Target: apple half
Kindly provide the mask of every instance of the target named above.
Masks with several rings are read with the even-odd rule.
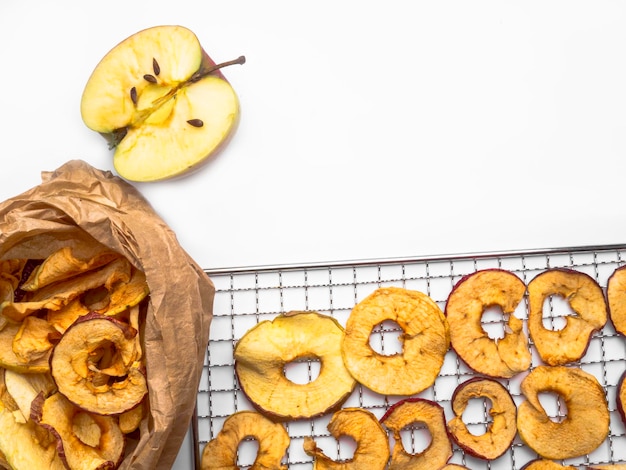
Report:
[[[161,25],[142,30],[125,39],[108,52],[97,65],[88,80],[82,95],[80,108],[83,121],[87,127],[103,135],[114,149],[113,164],[120,176],[131,181],[157,181],[181,175],[197,168],[224,147],[234,133],[239,122],[240,110],[239,100],[233,88],[220,71],[223,66],[245,63],[244,57],[217,65],[203,49],[196,35],[187,28],[176,25]]]

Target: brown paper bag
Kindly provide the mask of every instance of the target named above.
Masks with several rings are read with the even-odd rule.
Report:
[[[194,408],[207,345],[214,298],[214,286],[210,279],[179,245],[175,235],[134,187],[109,172],[97,170],[80,160],[72,160],[53,172],[42,172],[42,184],[0,204],[0,258],[40,258],[63,246],[91,238],[121,253],[145,273],[151,293],[145,328],[145,353],[151,415],[142,422],[140,438],[136,445],[128,450],[121,469],[168,469],[172,467],[189,427]]]

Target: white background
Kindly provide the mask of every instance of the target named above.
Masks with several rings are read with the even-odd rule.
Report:
[[[208,268],[618,243],[625,242],[626,208],[623,196],[626,143],[626,1],[591,1],[335,1],[121,1],[93,2],[5,0],[0,3],[0,134],[1,140],[0,201],[38,185],[41,171],[54,170],[70,159],[82,159],[101,169],[114,170],[105,140],[82,125],[79,108],[81,92],[93,68],[107,51],[134,32],[160,24],[181,24],[193,30],[212,59],[219,62],[246,55],[247,63],[223,71],[241,98],[242,120],[233,142],[202,171],[181,180],[136,185],[177,234],[182,245],[201,266]]]

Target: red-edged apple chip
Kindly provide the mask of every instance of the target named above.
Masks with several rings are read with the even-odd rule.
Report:
[[[225,420],[222,428],[215,438],[208,442],[202,453],[201,464],[201,470],[237,469],[237,455],[238,447],[245,438],[252,438],[258,443],[258,451],[254,463],[251,468],[281,470],[286,470],[286,466],[281,463],[290,443],[290,437],[282,424],[273,422],[258,412],[250,411],[240,411],[231,415]]]
[[[381,423],[392,432],[395,443],[393,447],[389,469],[394,470],[412,469],[417,470],[431,470],[435,468],[440,468],[448,462],[453,452],[452,443],[449,438],[446,426],[444,410],[440,405],[433,401],[419,398],[407,398],[393,405],[381,419]],[[423,451],[413,453],[405,449],[400,432],[413,426],[422,424],[426,426],[431,439]]]
[[[147,381],[135,342],[137,331],[128,325],[113,318],[93,313],[80,318],[65,332],[53,350],[50,360],[50,370],[58,389],[74,404],[88,411],[105,415],[122,413],[138,405],[148,392]]]
[[[594,376],[578,368],[562,366],[537,366],[521,382],[521,390],[526,399],[518,405],[517,426],[521,439],[543,459],[560,460],[582,456],[590,453],[600,446],[609,433],[609,411],[606,397],[603,388]],[[561,421],[550,419],[538,397],[543,393],[554,393],[564,401],[567,412],[565,419]]]
[[[240,107],[237,95],[219,69],[225,65],[245,63],[244,57],[217,65],[210,58],[203,49],[196,35],[188,29],[178,25],[162,25],[142,30],[124,40],[107,53],[95,68],[84,89],[81,104],[82,119],[89,128],[104,135],[115,150],[113,161],[119,176],[136,181],[155,181],[177,176],[194,169],[222,148],[233,134],[239,121]]]
[[[528,286],[528,294],[529,306],[528,323],[529,333],[543,362],[549,365],[564,365],[580,359],[586,352],[591,336],[606,324],[608,317],[608,309],[602,289],[588,274],[570,269],[556,268],[544,271],[531,280]],[[554,295],[560,296],[567,300],[574,314],[565,316],[565,326],[560,329],[549,329],[544,326],[544,304],[547,298]]]
[[[380,394],[393,395],[411,395],[419,393],[433,384],[442,366],[450,344],[448,324],[443,313],[435,301],[422,292],[396,287],[384,287],[378,289],[361,301],[353,308],[347,321],[341,350],[345,364],[350,373],[359,383]],[[373,329],[385,321],[395,322],[403,331],[399,339],[402,344],[402,352],[398,354],[386,355],[374,351],[370,344],[370,339]]]
[[[504,454],[509,448],[517,434],[516,421],[516,405],[506,388],[498,381],[486,378],[473,378],[459,385],[452,396],[452,408],[455,415],[448,423],[449,432],[456,443],[469,454],[487,460],[493,460]],[[487,399],[491,405],[489,411],[492,421],[487,424],[484,434],[477,434],[470,431],[463,420],[463,415],[471,399]]]
[[[319,470],[357,470],[361,469],[376,470],[385,470],[390,454],[388,438],[384,428],[370,411],[359,408],[344,408],[334,413],[328,425],[328,429],[331,435],[337,439],[343,436],[351,437],[357,444],[352,458],[340,461],[336,461],[325,455],[317,445],[312,437],[305,436],[304,443],[304,451],[315,458],[314,469]]]
[[[450,329],[451,346],[470,368],[480,373],[493,377],[509,378],[529,368],[531,360],[531,356],[522,321],[513,314],[526,292],[526,285],[513,273],[499,269],[486,269],[463,277],[454,287],[447,300],[445,312]],[[505,317],[508,316],[504,336],[499,339],[492,339],[482,325],[482,316],[488,307],[499,307]]]

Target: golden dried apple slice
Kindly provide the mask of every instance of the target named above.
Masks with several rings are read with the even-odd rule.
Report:
[[[626,464],[622,463],[623,464],[602,464],[590,465],[586,468],[589,470],[626,470]]]
[[[544,459],[562,460],[588,454],[600,446],[609,433],[609,413],[607,401],[603,388],[594,376],[578,368],[562,366],[537,366],[522,380],[521,390],[526,399],[518,405],[517,426],[520,437],[528,446]],[[564,401],[567,411],[565,419],[560,422],[550,420],[539,399],[540,393],[555,393]]]
[[[281,463],[290,443],[290,437],[282,424],[273,422],[258,412],[250,411],[240,411],[231,415],[225,420],[222,428],[216,437],[207,443],[202,452],[201,465],[201,470],[214,470],[237,469],[237,453],[238,447],[244,439],[251,438],[257,441],[258,445],[257,455],[251,469],[286,470],[287,466]]]
[[[126,282],[122,280],[113,284],[109,290],[103,285],[87,291],[70,301],[60,309],[47,311],[46,319],[58,332],[62,333],[79,318],[91,312],[95,312],[109,316],[114,316],[141,303],[149,294],[149,290],[144,273],[140,270],[132,268],[131,278]]]
[[[54,345],[58,340],[60,336],[50,323],[46,320],[32,315],[25,318],[14,337],[12,346],[15,354],[19,359],[27,363],[35,362],[40,359],[49,357],[50,352]]]
[[[66,465],[57,453],[55,440],[46,439],[45,432],[33,421],[20,422],[16,421],[14,414],[0,401],[0,446],[0,450],[5,460],[12,470],[32,470],[36,469],[57,470],[67,470]]]
[[[462,465],[454,464],[447,464],[442,467],[438,470],[471,470],[467,467]]]
[[[109,289],[118,282],[129,282],[132,273],[130,262],[124,258],[118,258],[99,269],[91,271],[84,275],[71,278],[67,280],[52,284],[37,290],[27,295],[23,301],[15,302],[11,301],[0,303],[0,313],[13,321],[19,322],[28,316],[43,309],[58,310],[71,301],[89,290],[103,286]]]
[[[73,277],[101,267],[120,257],[120,255],[103,246],[99,246],[94,243],[87,246],[77,245],[72,247],[68,246],[62,248],[52,253],[33,271],[25,282],[21,285],[21,289],[25,291],[33,291],[54,283],[66,280]]]
[[[517,433],[516,422],[516,404],[507,389],[499,382],[493,379],[477,377],[466,381],[458,386],[453,394],[451,402],[452,408],[455,415],[448,423],[448,430],[454,441],[468,454],[487,460],[495,460],[506,452],[510,447]],[[479,435],[469,431],[463,420],[463,415],[470,401],[479,398],[488,399],[491,405],[488,412],[491,418],[484,433]]]
[[[347,321],[341,350],[346,367],[358,382],[377,393],[389,395],[411,395],[419,393],[433,384],[443,364],[444,358],[449,346],[449,337],[448,322],[438,305],[427,295],[418,291],[395,287],[378,288],[354,307]],[[370,337],[374,327],[386,321],[394,321],[403,331],[400,340],[402,344],[402,353],[390,355],[380,354],[373,350],[370,344]]]
[[[530,336],[543,362],[549,365],[564,365],[582,358],[587,349],[591,336],[606,324],[608,317],[607,306],[602,288],[588,274],[571,269],[555,268],[544,271],[531,280],[528,286],[528,299],[529,303],[528,326]],[[565,317],[566,325],[561,329],[555,330],[547,329],[543,323],[544,302],[550,295],[558,295],[567,300],[575,315],[569,315]]]
[[[121,431],[125,434],[129,434],[138,429],[147,411],[148,408],[145,397],[138,405],[131,409],[118,415],[118,423]]]
[[[145,29],[134,34],[111,49],[98,64],[87,82],[81,100],[81,113],[84,124],[106,137],[111,147],[115,147],[114,166],[122,177],[136,181],[155,181],[180,175],[198,167],[223,147],[234,133],[239,121],[240,107],[237,95],[220,70],[223,66],[245,63],[244,57],[217,65],[202,48],[196,35],[188,29],[178,25],[164,25]]]
[[[622,422],[626,424],[626,370],[620,377],[617,384],[616,407]]]
[[[537,459],[527,463],[527,464],[522,467],[522,470],[576,470],[576,467],[570,466],[565,466],[553,461],[544,459]]]
[[[126,442],[124,436],[117,425],[116,418],[93,413],[86,417],[84,411],[74,405],[62,394],[57,392],[45,399],[41,398],[39,403],[32,405],[38,410],[33,412],[37,423],[50,431],[57,439],[57,450],[60,457],[66,464],[68,468],[80,470],[94,469],[117,468],[123,459]],[[80,428],[81,425],[89,428]]]
[[[445,314],[449,325],[451,346],[468,366],[477,372],[493,377],[509,378],[529,368],[531,361],[531,355],[526,335],[523,329],[523,321],[514,316],[514,311],[525,295],[526,289],[525,283],[513,273],[500,269],[486,269],[466,276],[456,283],[447,300]],[[500,340],[492,339],[482,325],[481,320],[486,309],[494,306],[499,307],[507,319],[504,335]]]
[[[42,394],[46,397],[53,393],[56,389],[54,382],[49,373],[44,373],[40,374],[34,373],[24,374],[15,372],[8,369],[4,371],[4,383],[7,391],[18,407],[25,421],[30,419],[32,405],[38,395]]]
[[[31,361],[26,361],[17,356],[14,351],[13,346],[14,340],[20,329],[20,323],[8,323],[5,327],[0,330],[0,366],[21,373],[43,373],[49,371],[49,358],[51,350],[41,357]]]
[[[60,392],[76,405],[85,410],[105,415],[118,414],[137,406],[148,392],[146,379],[142,364],[138,359],[135,337],[138,331],[128,325],[108,316],[92,313],[80,318],[65,332],[53,350],[50,360],[50,370]]]
[[[259,410],[277,419],[296,419],[307,418],[323,414],[341,405],[348,397],[357,384],[345,367],[341,355],[341,345],[344,329],[334,318],[315,312],[293,311],[278,316],[272,320],[262,321],[247,331],[234,348],[235,370],[242,389],[245,394]],[[320,360],[321,364],[320,373],[314,380],[303,384],[293,382],[286,377],[284,369],[286,364],[302,359]]]
[[[607,282],[607,300],[609,311],[609,316],[614,327],[617,332],[623,335],[626,335],[626,266],[623,266],[616,269],[610,276]]]
[[[334,460],[324,454],[323,450],[317,447],[315,440],[309,436],[305,436],[303,446],[306,453],[315,458],[313,468],[317,470],[348,470],[355,469],[382,470],[386,467],[390,454],[388,438],[384,429],[375,416],[370,411],[360,408],[349,407],[339,410],[333,414],[327,428],[332,436],[338,440],[342,435],[352,438],[356,443],[356,448],[353,455],[350,459],[339,461]]]
[[[441,405],[433,401],[420,398],[406,398],[393,405],[381,419],[381,423],[392,432],[395,442],[392,451],[389,470],[401,470],[409,468],[415,470],[431,470],[447,464],[453,453],[453,447],[448,435],[444,411]],[[402,439],[401,432],[411,426],[422,424],[427,427],[431,440],[427,447],[422,451],[415,453],[408,452],[405,448]]]

